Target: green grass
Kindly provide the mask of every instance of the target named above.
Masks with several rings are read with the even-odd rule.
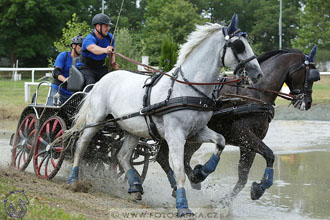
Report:
[[[83,216],[84,215],[79,214],[75,214],[69,213],[62,209],[57,207],[52,207],[51,198],[45,197],[40,198],[30,193],[26,192],[25,193],[29,200],[29,204],[26,205],[27,211],[25,215],[22,219],[27,220],[52,220],[56,219],[61,220],[73,220],[77,219],[82,220],[88,219]],[[12,191],[19,190],[12,186],[16,183],[13,183],[11,179],[7,178],[0,178],[0,220],[7,220],[14,219],[9,216],[5,211],[4,204],[4,200],[7,194]],[[15,200],[10,200],[17,210],[19,209],[16,204]]]
[[[21,112],[28,103],[25,103],[24,98],[24,82],[30,82],[30,80],[13,81],[6,79],[0,79],[0,120],[8,118],[12,119],[16,119],[20,116]],[[49,87],[45,86],[41,86],[38,95],[38,103],[45,103],[48,92]],[[37,86],[30,86],[30,102],[32,97],[35,92]]]

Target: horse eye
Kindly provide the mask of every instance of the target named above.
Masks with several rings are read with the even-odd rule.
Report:
[[[239,53],[243,53],[245,50],[245,46],[242,40],[238,39],[233,42],[232,43],[232,47],[239,55]]]

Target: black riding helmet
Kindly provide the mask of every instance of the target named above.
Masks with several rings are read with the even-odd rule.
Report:
[[[84,39],[84,37],[79,33],[78,35],[73,37],[71,40],[71,45],[74,44],[82,44]]]
[[[92,25],[95,26],[97,24],[103,24],[114,25],[111,22],[110,18],[108,18],[110,17],[104,14],[97,14],[93,17],[92,21]]]
[[[76,45],[80,44],[80,46],[82,45],[84,38],[80,33],[78,35],[73,37],[71,40],[71,46],[72,48],[72,44],[78,44]],[[73,48],[75,52],[79,57],[80,53],[76,50],[76,46],[75,48]]]

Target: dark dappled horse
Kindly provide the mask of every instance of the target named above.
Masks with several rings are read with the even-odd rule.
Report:
[[[74,159],[74,163],[67,183],[72,184],[78,180],[79,163],[91,139],[99,129],[99,126],[88,126],[104,121],[107,116],[111,115],[115,118],[122,119],[117,121],[121,129],[125,131],[123,144],[118,154],[118,159],[121,166],[125,171],[128,178],[130,194],[140,200],[143,190],[139,175],[131,165],[130,160],[133,150],[137,145],[140,137],[151,138],[149,127],[156,127],[160,138],[165,139],[168,144],[177,184],[176,205],[179,216],[192,213],[189,209],[184,187],[185,178],[184,165],[184,146],[187,141],[198,143],[210,142],[216,144],[214,152],[218,159],[225,147],[223,136],[208,128],[207,124],[212,116],[215,103],[212,99],[213,85],[217,80],[221,66],[226,66],[234,70],[234,74],[247,73],[250,80],[255,83],[262,77],[262,71],[246,38],[246,33],[242,32],[237,28],[238,20],[236,13],[230,24],[225,27],[218,24],[207,24],[203,26],[197,26],[197,30],[188,36],[188,40],[180,50],[179,58],[174,69],[169,72],[170,77],[161,77],[150,91],[148,103],[144,102],[146,95],[145,87],[149,87],[154,81],[146,76],[122,70],[112,72],[103,77],[93,88],[86,97],[83,104],[76,116],[74,126],[64,134],[64,138],[79,133]],[[160,111],[158,107],[168,108],[171,104],[174,108],[179,104],[188,108],[164,113]],[[146,120],[151,120],[151,115],[153,122],[147,124]],[[198,85],[199,81],[205,85]],[[160,114],[154,114],[157,110]]]
[[[240,147],[240,159],[238,165],[238,181],[230,194],[221,200],[222,206],[230,205],[233,200],[244,187],[247,182],[249,172],[254,160],[256,153],[261,154],[266,161],[266,168],[265,173],[260,183],[253,182],[251,189],[251,198],[254,200],[258,199],[263,195],[264,191],[272,185],[273,181],[273,171],[274,155],[272,151],[262,140],[266,135],[270,123],[274,114],[274,102],[279,93],[267,92],[262,90],[269,90],[280,91],[284,83],[287,84],[292,94],[296,97],[291,103],[297,108],[307,110],[311,107],[312,99],[312,87],[314,82],[320,79],[320,74],[315,68],[313,61],[314,56],[316,52],[316,47],[314,47],[310,55],[306,56],[302,52],[295,50],[278,50],[269,52],[259,57],[258,60],[265,76],[254,87],[261,90],[258,90],[244,88],[226,85],[217,92],[219,96],[231,94],[251,97],[262,101],[262,103],[247,99],[246,101],[225,104],[220,111],[215,112],[208,124],[209,128],[225,136],[226,144],[228,144]],[[192,170],[190,166],[190,160],[194,152],[200,148],[201,144],[186,144],[190,146],[185,148],[185,170],[188,177],[193,184],[199,184],[215,169],[213,157],[204,165],[198,165]],[[157,157],[157,161],[162,167],[166,173],[175,194],[176,185],[173,173],[168,162],[168,155],[166,143],[163,143]]]

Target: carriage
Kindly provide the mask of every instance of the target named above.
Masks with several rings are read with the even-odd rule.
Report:
[[[58,172],[64,160],[68,161],[72,159],[74,154],[74,147],[76,139],[51,145],[54,140],[59,137],[68,129],[72,126],[74,115],[78,111],[81,102],[87,94],[85,90],[76,92],[66,101],[61,105],[48,106],[43,104],[38,104],[38,94],[40,85],[45,84],[49,84],[49,82],[41,82],[37,87],[31,102],[23,111],[17,125],[16,133],[11,135],[10,145],[12,145],[12,167],[18,170],[22,171],[26,169],[32,159],[34,171],[37,176],[42,179],[53,179]],[[89,165],[97,166],[99,164],[106,164],[116,177],[120,177],[124,172],[119,165],[116,156],[120,148],[123,141],[123,132],[114,121],[103,125],[99,132],[95,135],[88,150],[84,155],[84,161]],[[146,176],[149,164],[149,160],[153,160],[159,147],[155,141],[146,139],[141,139],[132,156],[131,164],[139,169],[142,181]],[[75,69],[75,71],[70,71],[71,80],[68,80],[68,88],[74,91],[81,87],[82,81],[77,79],[82,77],[80,72]]]

